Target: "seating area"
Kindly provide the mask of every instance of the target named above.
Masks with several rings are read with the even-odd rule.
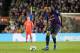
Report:
[[[80,0],[13,0],[10,7],[9,16],[9,25],[2,31],[5,32],[12,32],[13,34],[14,30],[16,33],[17,31],[21,33],[25,32],[24,31],[24,25],[23,27],[26,17],[29,16],[30,16],[30,18],[33,22],[34,23],[34,27],[33,32],[40,32],[40,33],[45,31],[45,27],[47,26],[47,18],[50,19],[52,15],[51,13],[53,13],[53,9],[57,9],[60,13],[79,13],[80,11]],[[64,17],[63,19],[65,19]]]

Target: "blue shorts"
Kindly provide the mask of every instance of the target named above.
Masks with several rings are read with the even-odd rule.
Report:
[[[56,25],[52,27],[50,27],[48,28],[48,32],[49,30],[51,34],[57,34],[59,32],[60,28],[60,26]]]

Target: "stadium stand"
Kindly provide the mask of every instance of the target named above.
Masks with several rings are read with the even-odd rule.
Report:
[[[47,25],[47,23],[46,18],[49,17],[49,18],[53,15],[49,14],[52,12],[52,8],[53,10],[56,6],[58,10],[62,13],[79,13],[80,12],[79,8],[80,10],[80,0],[12,0],[11,7],[10,5],[9,17],[9,21],[10,21],[8,26],[5,28],[10,28],[10,31],[8,32],[12,32],[13,30],[13,28],[17,31],[18,28],[21,32],[24,32],[24,28],[22,27],[25,20],[26,16],[30,16],[30,17],[33,22],[35,26],[33,32],[44,32],[45,30],[44,29]],[[68,31],[66,31],[62,29],[64,32],[71,32],[72,30],[71,31],[70,27]],[[14,26],[15,27],[10,27],[10,26]],[[5,31],[6,32],[4,29],[3,32]],[[64,19],[66,19],[65,17]],[[65,30],[65,27],[64,28]]]

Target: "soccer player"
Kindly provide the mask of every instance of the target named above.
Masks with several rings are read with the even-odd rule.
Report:
[[[34,22],[30,21],[30,17],[27,17],[26,22],[25,20],[24,24],[26,35],[26,43],[28,40],[28,35],[30,35],[30,39],[32,43],[32,35],[31,35],[33,27],[33,23]]]
[[[56,49],[56,36],[59,31],[62,24],[60,20],[59,19],[59,15],[60,15],[58,11],[58,10],[55,9],[54,12],[53,10],[51,14],[53,15],[51,19],[50,20],[50,25],[49,23],[50,27],[49,25],[48,30],[46,34],[46,47],[42,50],[49,50],[49,45],[50,35],[51,33],[54,44],[53,48]]]

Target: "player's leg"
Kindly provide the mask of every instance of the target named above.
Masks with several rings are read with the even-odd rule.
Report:
[[[54,44],[54,49],[56,49],[56,36],[60,29],[60,28],[61,27],[57,26],[51,30],[52,37]]]
[[[46,47],[48,50],[49,47],[49,43],[50,37],[50,33],[51,32],[47,31],[46,38]]]
[[[26,31],[26,42],[28,42],[28,33]]]
[[[30,32],[30,40],[32,43],[32,36]]]
[[[54,49],[56,49],[56,34],[52,34],[52,38],[54,43]]]
[[[36,48],[35,44],[32,39],[32,35],[30,31],[29,36],[30,34],[30,48],[35,48],[30,50],[32,51]]]
[[[46,36],[46,48],[42,49],[44,50],[48,50],[49,48],[49,43],[50,37],[50,33],[51,32],[47,31]]]

